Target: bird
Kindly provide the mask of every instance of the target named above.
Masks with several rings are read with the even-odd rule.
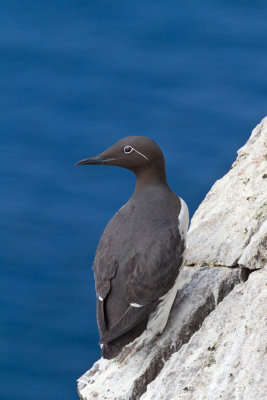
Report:
[[[189,219],[188,208],[184,200],[176,195],[170,188],[167,182],[164,156],[158,145],[150,138],[142,136],[130,136],[120,140],[98,155],[81,160],[75,165],[103,165],[118,166],[132,171],[136,177],[136,183],[134,192],[126,204],[120,208],[106,226],[98,244],[93,265],[97,302],[96,307],[97,321],[103,358],[112,359],[119,355],[123,348],[129,344],[143,337],[144,344],[149,342],[157,336],[162,333],[167,323],[170,311],[178,290],[178,275],[183,263]]]

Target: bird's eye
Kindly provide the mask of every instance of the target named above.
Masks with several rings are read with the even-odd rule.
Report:
[[[133,148],[130,146],[125,146],[124,149],[124,153],[129,154],[133,151]]]

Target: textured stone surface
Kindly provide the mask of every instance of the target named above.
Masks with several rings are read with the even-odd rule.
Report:
[[[202,267],[184,267],[180,274],[180,287],[166,328],[163,334],[148,346],[135,350],[122,361],[124,354],[111,361],[102,359],[95,363],[93,367],[78,380],[78,389],[80,397],[85,400],[94,399],[124,400],[129,399],[138,399],[145,391],[148,383],[155,378],[171,355],[190,339],[193,333],[197,331],[206,317],[227,294],[231,291],[234,286],[242,280],[242,271],[238,269]]]
[[[231,292],[206,319],[199,331],[193,335],[189,342],[171,357],[155,381],[148,386],[147,391],[140,400],[170,400],[174,399],[189,400],[213,400],[217,399],[230,400],[266,400],[267,388],[267,355],[266,351],[267,327],[267,270],[261,270],[251,274],[247,282],[234,288]]]
[[[267,258],[267,236],[266,232],[267,206],[267,116],[253,131],[249,140],[238,152],[238,157],[231,169],[223,178],[217,181],[211,189],[191,220],[190,233],[188,240],[188,249],[186,261],[186,265],[201,265],[201,264],[233,266],[241,264],[248,268],[262,268]]]

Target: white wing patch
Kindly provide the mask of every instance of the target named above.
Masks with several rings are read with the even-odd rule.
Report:
[[[130,306],[138,308],[141,307],[142,307],[144,306],[137,303],[130,303]]]

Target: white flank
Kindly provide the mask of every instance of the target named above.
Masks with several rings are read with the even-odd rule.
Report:
[[[148,321],[147,328],[143,333],[137,340],[138,344],[150,342],[156,335],[162,333],[167,323],[170,311],[176,296],[180,283],[178,274],[174,284],[172,288],[163,296],[159,300],[160,302],[156,309],[150,316]],[[187,233],[189,221],[189,215],[188,208],[184,200],[180,198],[181,202],[181,208],[180,213],[178,219],[178,228],[182,239],[185,241]],[[185,251],[182,257],[184,258]]]
[[[180,198],[181,204],[181,208],[180,213],[178,219],[178,228],[181,236],[183,240],[186,240],[187,233],[188,229],[189,219],[189,213],[188,208],[185,202],[182,198]]]

